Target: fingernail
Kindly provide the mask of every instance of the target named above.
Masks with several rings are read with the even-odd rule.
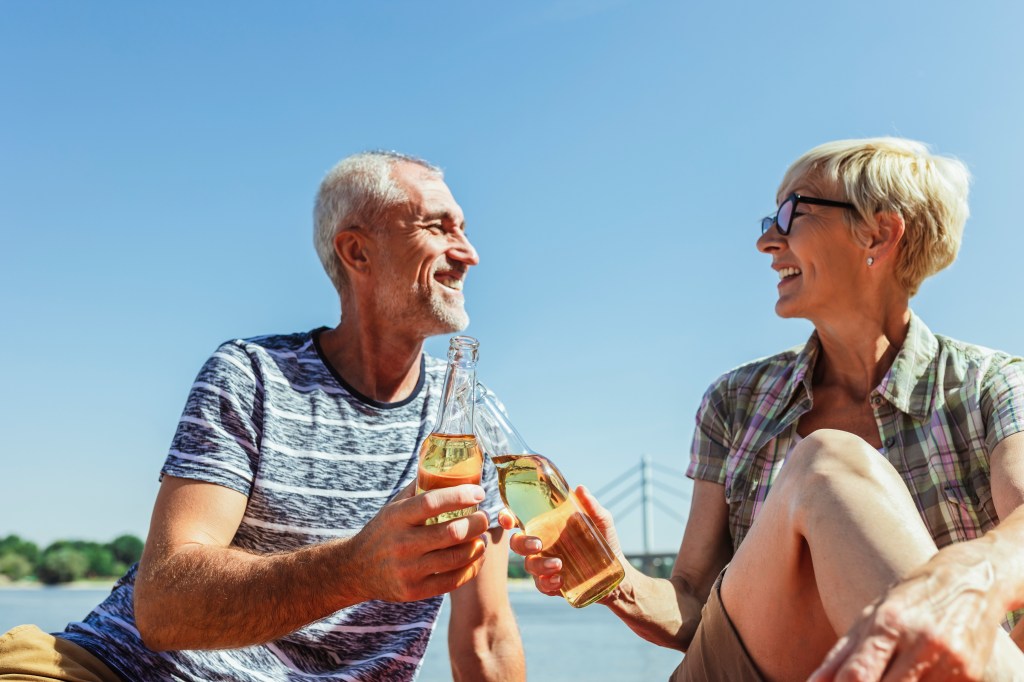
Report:
[[[530,539],[525,541],[525,547],[528,551],[533,552],[539,552],[542,547],[542,543],[537,539]]]
[[[556,569],[560,568],[560,561],[557,559],[546,559],[543,563],[544,568],[549,569]]]
[[[485,492],[483,488],[479,486],[475,486],[473,493],[474,498],[477,502],[484,500],[485,496]]]

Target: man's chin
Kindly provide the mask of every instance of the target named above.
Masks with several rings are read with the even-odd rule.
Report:
[[[468,315],[464,310],[456,311],[447,310],[437,316],[438,328],[434,335],[451,334],[463,331],[468,327],[470,321]]]

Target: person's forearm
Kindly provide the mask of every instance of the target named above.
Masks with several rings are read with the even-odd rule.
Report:
[[[509,618],[500,625],[478,629],[469,635],[474,641],[460,653],[452,652],[451,658],[453,678],[454,682],[522,682],[526,679],[525,658],[520,636],[513,619]]]
[[[962,543],[961,547],[975,549],[980,571],[991,578],[991,583],[989,600],[995,613],[1001,618],[1004,613],[1024,607],[1024,505],[1013,511],[993,529],[977,540],[966,543]],[[948,551],[957,546],[953,545],[942,550],[929,563],[943,560]]]
[[[620,586],[601,602],[620,618],[627,626],[643,639],[663,647],[684,651],[688,648],[699,623],[703,602],[680,582],[648,577],[624,561],[627,574]]]
[[[360,570],[351,559],[351,538],[274,555],[255,555],[237,549],[196,545],[187,546],[149,565],[142,563],[135,593],[136,623],[146,645],[154,650],[235,648],[273,640],[338,610],[366,599],[359,591],[361,580],[341,577],[358,575]]]

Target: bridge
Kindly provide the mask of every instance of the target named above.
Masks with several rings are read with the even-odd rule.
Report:
[[[668,577],[678,552],[678,544],[669,551],[658,551],[654,550],[655,508],[684,527],[690,502],[690,495],[683,492],[683,482],[687,480],[683,472],[652,461],[649,456],[643,455],[638,464],[631,467],[610,483],[594,491],[595,497],[614,515],[617,529],[623,520],[636,511],[641,511],[642,552],[625,552],[627,560],[646,574],[657,577]],[[674,505],[664,501],[667,495]],[[682,538],[681,533],[676,540],[677,544]]]
[[[638,463],[617,476],[610,483],[592,492],[602,505],[613,514],[621,541],[623,521],[637,511],[641,512],[642,550],[626,552],[626,560],[649,576],[669,577],[676,556],[681,534],[674,539],[675,547],[662,551],[655,550],[655,509],[684,526],[690,502],[688,487],[683,484],[687,480],[683,472],[652,461],[649,456],[643,455]],[[510,556],[510,577],[526,577],[522,565],[522,558],[512,552]]]

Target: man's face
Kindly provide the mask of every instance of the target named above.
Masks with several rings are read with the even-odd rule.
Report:
[[[379,254],[374,270],[374,284],[380,311],[385,315],[388,324],[398,325],[406,332],[426,336],[456,332],[465,328],[470,322],[464,306],[463,286],[468,268],[480,262],[477,253],[466,237],[464,216],[446,184],[439,178],[417,164],[399,161],[393,168],[393,177],[407,193],[408,201],[390,209],[375,238]]]

